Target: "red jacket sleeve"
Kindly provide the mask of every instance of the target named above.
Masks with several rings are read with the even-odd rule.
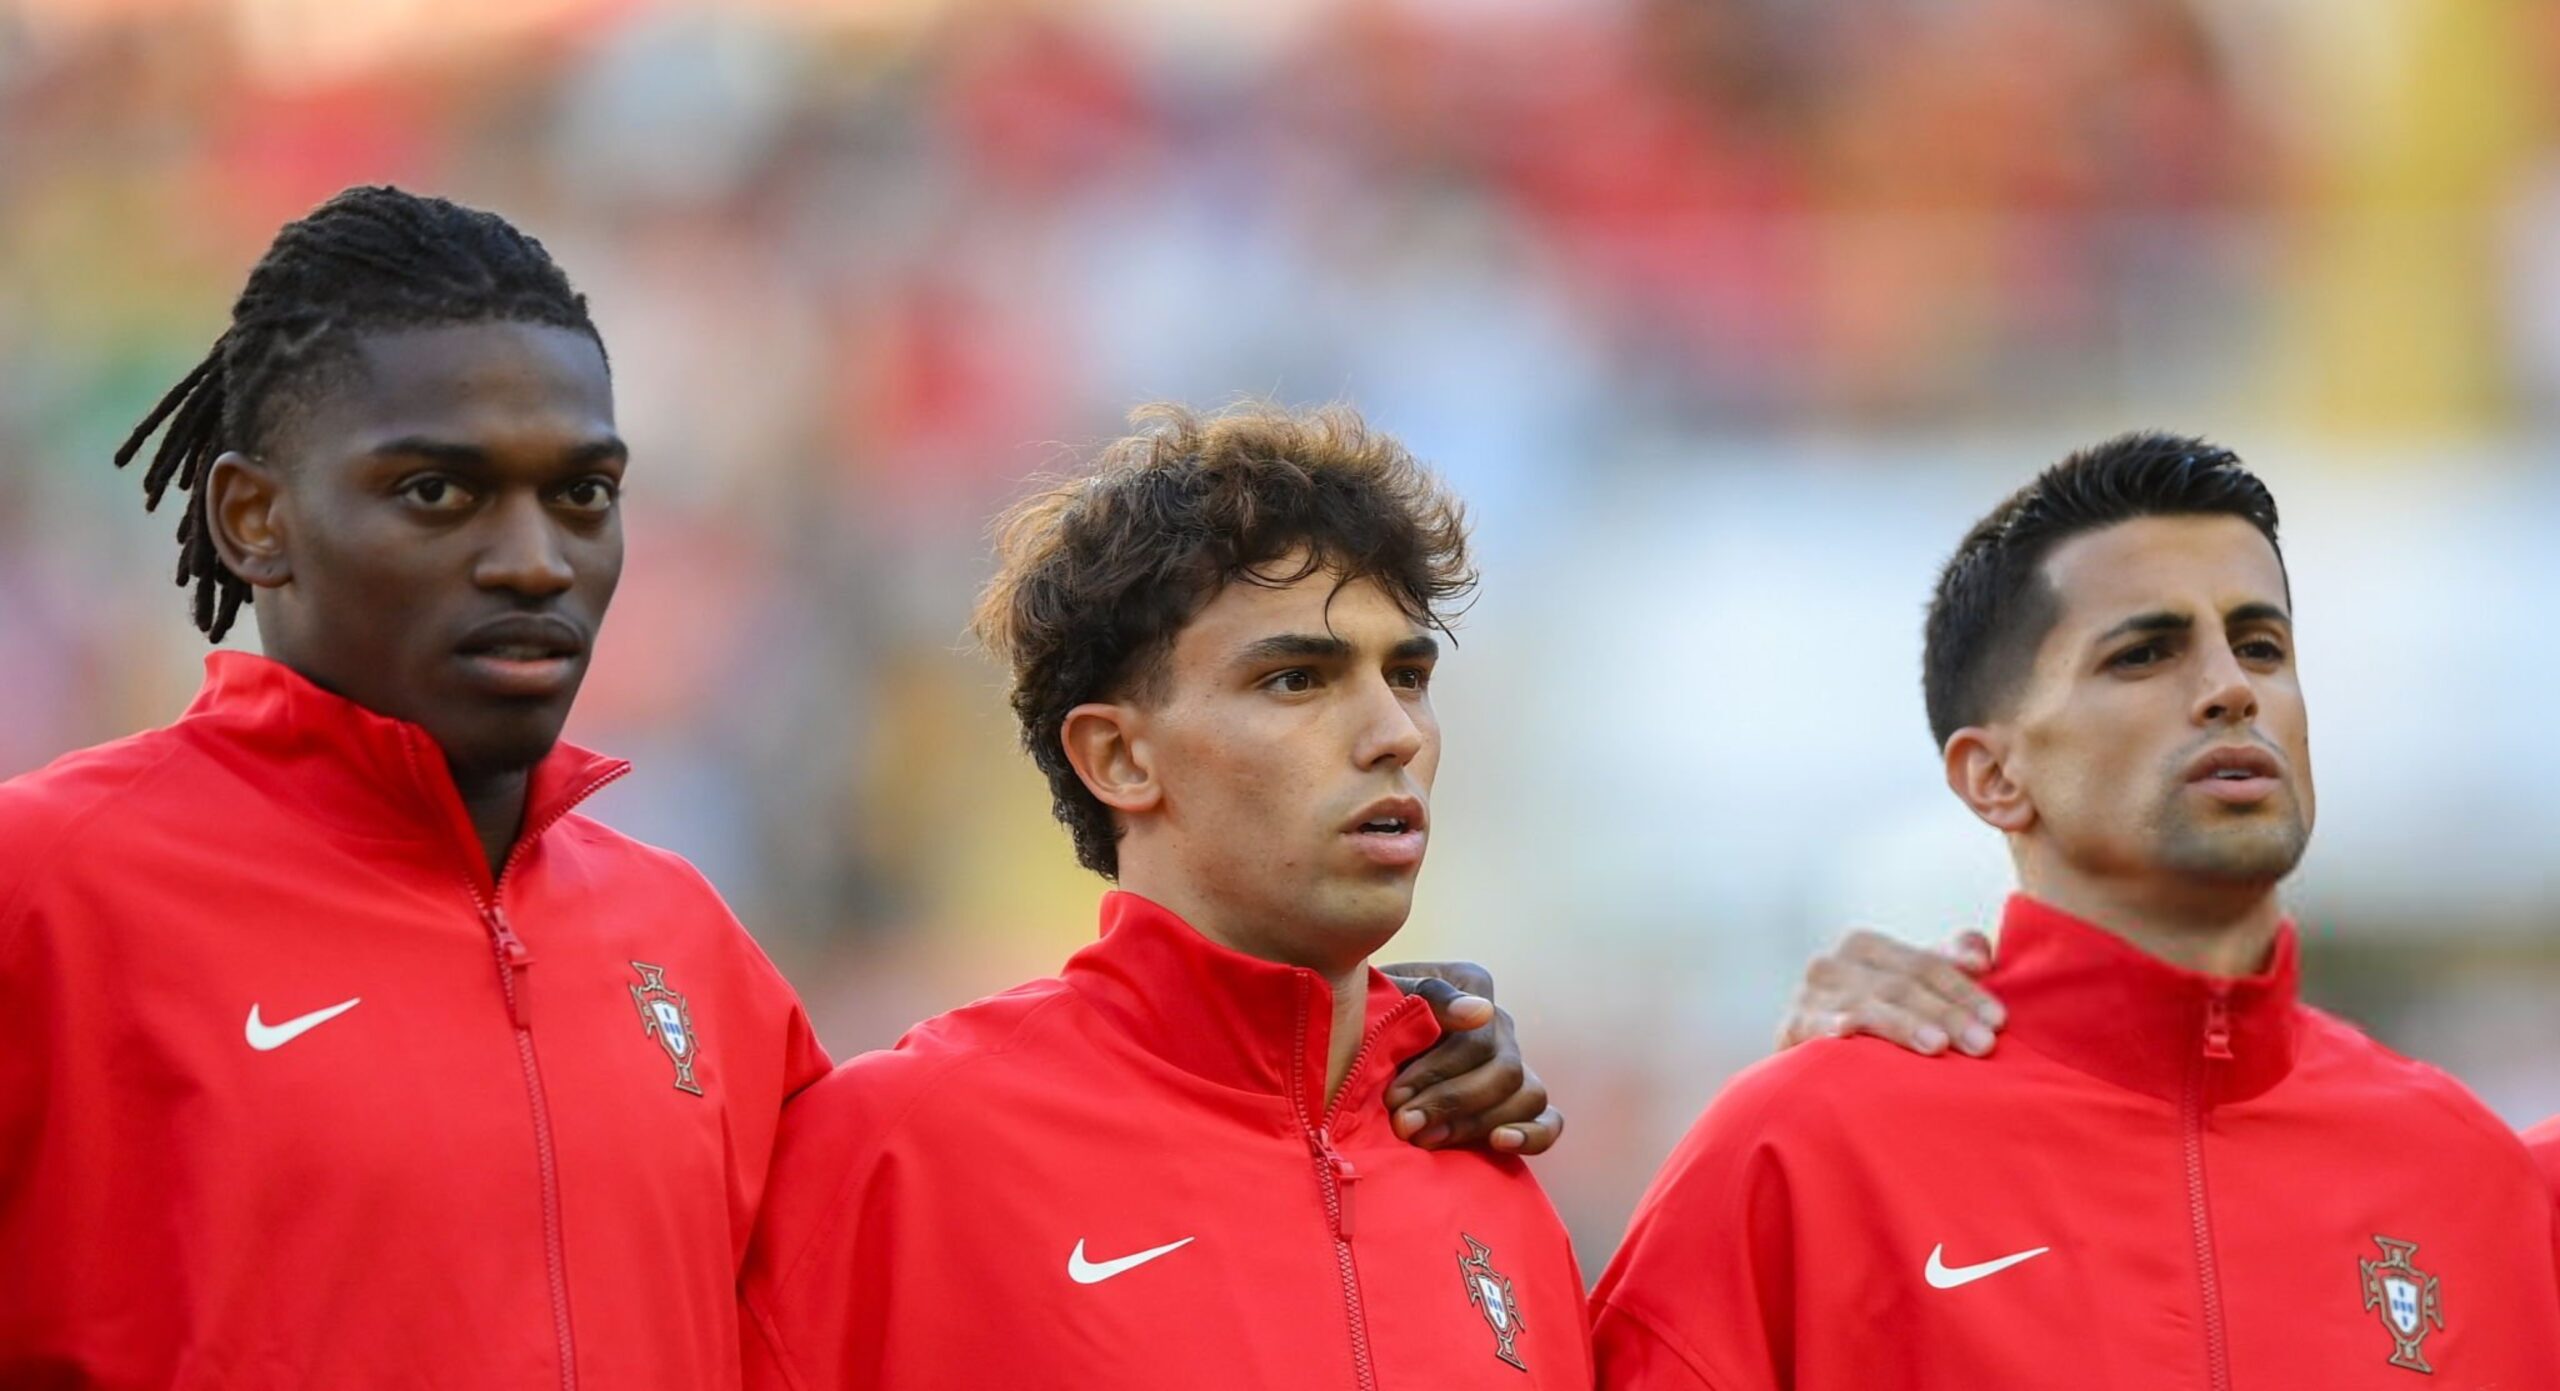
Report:
[[[1659,1171],[1592,1298],[1593,1332],[1599,1386],[1605,1391],[1782,1391],[1793,1384],[1796,1283],[1792,1184],[1776,1110],[1780,1096],[1805,1071],[1806,1059],[1782,1055],[1742,1074],[1713,1102]]]
[[[857,1391],[879,1384],[882,1320],[892,1315],[886,1262],[900,1240],[899,1167],[893,1143],[907,1110],[929,1093],[948,1070],[902,1050],[857,1055],[799,1093],[785,1109],[756,1233],[743,1269],[740,1288],[744,1382],[747,1391]]]
[[[21,783],[0,784],[0,999],[11,1003],[0,1011],[0,1212],[14,1200],[12,1178],[27,1173],[40,1122],[40,1108],[52,1089],[45,1085],[45,1063],[65,1042],[49,1035],[48,1021],[57,1003],[35,964],[35,939],[44,931],[36,898],[38,869],[55,836],[40,801]]]
[[[2560,1117],[2555,1117],[2526,1132],[2524,1139],[2554,1196],[2554,1227],[2555,1266],[2560,1268]]]
[[[2560,1117],[2555,1117],[2526,1132],[2525,1141],[2554,1193],[2555,1201],[2560,1201]]]

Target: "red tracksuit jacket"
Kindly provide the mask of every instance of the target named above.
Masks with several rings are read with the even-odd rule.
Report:
[[[421,729],[375,716],[258,657],[215,654],[204,691],[176,725],[68,757],[0,789],[0,1386],[63,1388],[719,1388],[738,1379],[734,1288],[783,1100],[827,1066],[791,991],[690,866],[569,813],[628,766],[562,746],[535,771],[523,839],[495,884],[440,755]]]
[[[1103,900],[1103,939],[1072,957],[1062,973],[925,1022],[893,1049],[852,1059],[790,1106],[745,1283],[749,1386],[807,1391],[948,1388],[1284,1388],[1522,1390],[1590,1386],[1581,1285],[1563,1226],[1521,1161],[1483,1151],[1425,1152],[1396,1139],[1379,1099],[1398,1063],[1437,1037],[1427,1005],[1371,972],[1363,1049],[1330,1111],[1324,1102],[1331,994],[1318,974],[1252,959],[1212,944],[1164,908],[1129,893]]]
[[[2560,1117],[2554,1117],[2526,1133],[2525,1141],[2551,1188],[2556,1204],[2560,1204]],[[2555,1263],[2560,1263],[2560,1226],[2555,1226]]]
[[[1763,1062],[1732,1081],[1658,1174],[1593,1299],[1601,1384],[1616,1391],[1895,1391],[1899,1388],[2107,1391],[2543,1391],[2560,1386],[2560,1279],[2553,1271],[2553,1204],[2519,1140],[2453,1081],[2296,1002],[2296,943],[2288,925],[2264,974],[2224,981],[2176,970],[2090,925],[2021,897],[2010,904],[1988,988],[2008,1003],[2012,1021],[1988,1062],[1923,1058],[1872,1038],[1817,1042]]]

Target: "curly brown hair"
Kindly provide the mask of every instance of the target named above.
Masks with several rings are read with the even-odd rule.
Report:
[[[996,524],[998,570],[979,600],[972,626],[980,642],[1011,670],[1011,699],[1024,747],[1050,783],[1055,815],[1069,828],[1081,864],[1116,880],[1119,828],[1112,813],[1087,789],[1066,757],[1061,734],[1067,712],[1094,700],[1157,698],[1176,634],[1231,581],[1284,587],[1322,569],[1342,582],[1373,580],[1414,620],[1445,634],[1475,584],[1463,506],[1407,449],[1341,404],[1303,412],[1250,402],[1206,416],[1160,402],[1132,412],[1133,433],[1105,447],[1090,467],[1053,480],[1006,512]],[[1303,550],[1305,562],[1283,573],[1270,567]]]

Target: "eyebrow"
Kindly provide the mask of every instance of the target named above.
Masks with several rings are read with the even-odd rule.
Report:
[[[1336,636],[1313,634],[1282,634],[1259,639],[1238,650],[1235,660],[1237,665],[1249,665],[1273,660],[1294,659],[1342,661],[1354,655],[1353,645]],[[1430,636],[1418,634],[1398,642],[1388,654],[1390,660],[1418,660],[1437,659],[1440,650],[1438,642]]]
[[[458,467],[484,467],[492,461],[491,451],[478,445],[421,436],[406,436],[385,442],[368,451],[372,457],[414,457]],[[562,456],[562,462],[575,468],[610,461],[628,461],[628,447],[618,436],[605,436],[573,447]]]
[[[2127,618],[2099,635],[2095,642],[2102,645],[2121,637],[2138,634],[2183,633],[2193,629],[2194,621],[2189,615],[2168,611],[2153,611]],[[2290,627],[2290,617],[2281,606],[2265,601],[2252,601],[2234,607],[2224,615],[2225,627],[2233,627],[2251,623],[2271,622]]]
[[[2234,627],[2252,623],[2272,623],[2290,627],[2290,616],[2280,605],[2264,601],[2255,601],[2236,606],[2225,615],[2225,627]]]

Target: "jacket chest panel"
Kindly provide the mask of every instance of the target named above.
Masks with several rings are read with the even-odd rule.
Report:
[[[2466,1386],[2541,1385],[2560,1377],[2560,1280],[2549,1267],[2547,1196],[2514,1165],[2501,1165],[2490,1143],[2447,1146],[2448,1131],[2431,1117],[2379,1117],[2362,1144],[2333,1125],[2319,1136],[2286,1136],[2280,1128],[2207,1151],[2216,1171],[2226,1269],[2251,1271],[2251,1279],[2225,1282],[2234,1324],[2234,1376],[2277,1374],[2327,1388]]]
[[[874,1215],[898,1228],[881,1249],[901,1253],[871,1296],[900,1302],[881,1324],[908,1342],[884,1354],[893,1369],[933,1359],[937,1345],[972,1349],[937,1385],[964,1386],[993,1366],[1014,1386],[1354,1387],[1344,1272],[1312,1154],[1293,1136],[1136,1108],[1134,1118],[1087,1117],[1085,1141],[1061,1149],[1049,1125],[976,1140],[967,1178],[930,1159],[952,1142],[917,1147]],[[1542,1197],[1498,1175],[1450,1175],[1366,1148],[1354,1150],[1352,1257],[1380,1388],[1583,1386],[1582,1289]],[[928,1293],[910,1259],[937,1267]],[[1479,1245],[1472,1277],[1468,1236]]]
[[[549,1091],[564,1173],[600,1172],[614,1175],[611,1188],[648,1187],[668,1200],[716,1212],[726,1187],[725,1135],[731,1101],[724,1055],[769,1044],[749,1031],[753,1022],[729,1012],[725,976],[671,924],[655,925],[645,911],[625,914],[609,924],[581,923],[574,934],[559,930],[580,907],[571,901],[510,899],[511,919],[531,946],[534,959],[517,977],[535,1051]],[[749,1120],[769,1130],[774,1118],[769,1114]]]
[[[513,1040],[485,938],[459,889],[444,903],[426,894],[323,881],[290,884],[228,903],[201,903],[175,888],[121,896],[101,928],[79,941],[55,939],[63,976],[82,982],[74,1007],[93,1013],[82,1035],[102,1040],[107,1084],[147,1100],[136,1112],[170,1126],[180,1154],[253,1154],[277,1175],[263,1189],[310,1196],[313,1183],[378,1169],[414,1174],[424,1164],[467,1178],[490,1145],[520,1145],[524,1118]]]
[[[1967,1368],[1968,1384],[1994,1388],[2069,1385],[2106,1391],[2207,1386],[2208,1307],[2198,1231],[2209,1233],[2222,1339],[2234,1387],[2413,1388],[2428,1384],[2412,1362],[2425,1360],[2441,1385],[2538,1386],[2560,1362],[2551,1334],[2560,1293],[2549,1270],[2547,1201],[2529,1186],[2465,1183],[2450,1176],[2482,1167],[2442,1146],[2448,1133],[2433,1115],[2394,1128],[2422,1143],[2376,1138],[2362,1147],[2329,1107],[2291,1125],[2249,1108],[2208,1113],[2190,1173],[2184,1113],[2129,1094],[2084,1093],[2064,1100],[2032,1077],[2021,1088],[1923,1100],[1926,1122],[1879,1114],[1877,1129],[1834,1154],[1805,1153],[1812,1189],[1845,1199],[1796,1209],[1801,1285],[1819,1301],[1795,1326],[1803,1384],[1919,1388],[1925,1369]],[[1892,1328],[1889,1342],[1840,1330]],[[1823,1252],[1864,1253],[1855,1269]]]

